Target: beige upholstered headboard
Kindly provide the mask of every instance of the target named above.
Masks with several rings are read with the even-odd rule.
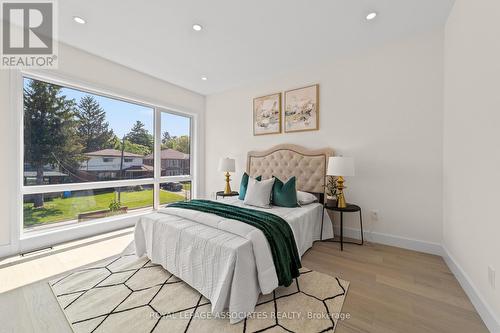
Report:
[[[264,151],[249,151],[247,158],[247,173],[251,176],[257,176],[262,175],[263,179],[267,179],[275,176],[285,181],[294,176],[297,178],[297,190],[321,194],[325,193],[325,180],[328,158],[333,155],[333,150],[329,148],[312,150],[297,145],[283,144]]]

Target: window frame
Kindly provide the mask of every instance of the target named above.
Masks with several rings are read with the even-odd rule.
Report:
[[[14,72],[12,76],[13,98],[16,103],[12,106],[17,110],[15,120],[18,129],[17,152],[18,175],[15,177],[16,181],[17,194],[15,198],[17,205],[14,219],[16,226],[12,231],[12,235],[18,235],[12,239],[20,240],[56,231],[66,230],[77,224],[81,227],[88,226],[95,223],[104,223],[115,220],[126,219],[159,209],[160,184],[165,182],[180,181],[191,181],[191,192],[194,197],[197,185],[196,179],[198,179],[194,168],[197,149],[195,144],[196,136],[195,131],[197,118],[197,114],[171,106],[167,106],[142,98],[138,98],[128,93],[120,93],[115,89],[98,88],[97,85],[57,75],[49,75],[44,72],[40,75],[39,71],[23,70]],[[25,78],[41,81],[84,92],[139,105],[153,109],[154,163],[154,174],[153,178],[134,179],[62,184],[36,185],[25,186],[23,176],[24,164],[24,83]],[[23,195],[68,191],[89,190],[116,187],[136,186],[137,185],[153,185],[154,192],[153,197],[153,204],[152,208],[146,208],[120,216],[99,219],[82,223],[75,221],[64,222],[62,226],[55,225],[47,230],[25,230],[24,226]],[[189,118],[190,122],[190,174],[182,176],[161,176],[161,113],[168,113]]]

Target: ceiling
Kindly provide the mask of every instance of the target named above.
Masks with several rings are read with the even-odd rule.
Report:
[[[59,38],[63,42],[129,67],[205,95],[215,93],[284,73],[292,69],[323,61],[342,54],[357,52],[389,41],[432,30],[444,25],[455,0],[179,0],[65,0],[59,2]],[[373,10],[379,14],[375,20],[367,22],[364,17]],[[72,16],[81,16],[88,22],[84,25],[76,24]],[[197,32],[191,28],[194,23],[202,24],[204,30]],[[200,80],[202,76],[208,77],[207,81]]]

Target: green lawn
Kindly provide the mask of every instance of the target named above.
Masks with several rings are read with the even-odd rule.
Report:
[[[90,194],[86,196],[78,196],[67,198],[57,198],[45,201],[44,208],[34,209],[32,203],[24,203],[24,226],[27,227],[38,224],[58,222],[73,220],[77,219],[78,214],[89,212],[109,209],[109,205],[116,197],[115,193],[105,193],[94,195]],[[121,192],[121,203],[122,207],[128,207],[129,210],[151,206],[153,205],[153,190],[143,190],[145,191],[125,192]],[[165,204],[186,199],[182,193],[178,194],[160,190],[160,203]]]

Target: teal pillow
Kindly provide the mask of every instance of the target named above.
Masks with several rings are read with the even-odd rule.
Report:
[[[248,185],[249,175],[245,172],[242,177],[240,185],[239,197],[238,197],[240,200],[244,200],[246,195],[247,187]],[[259,176],[255,178],[257,181],[261,181],[262,177],[263,176]]]
[[[298,205],[297,201],[296,180],[295,176],[286,181],[288,183],[283,183],[282,181],[275,177],[275,182],[273,187],[272,196],[272,201],[273,205],[277,206],[286,207],[297,207]]]

